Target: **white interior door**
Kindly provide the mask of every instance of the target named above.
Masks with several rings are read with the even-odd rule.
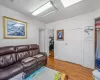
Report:
[[[95,62],[94,64],[95,61],[94,56],[94,46],[93,48],[94,44],[93,45],[94,41],[87,41],[85,42],[84,43],[84,66],[90,68],[94,69]]]
[[[44,40],[45,36],[44,38],[45,32],[45,30],[44,29],[40,29],[39,32],[39,41],[40,51],[43,52],[44,52],[45,48],[45,38]]]
[[[66,47],[65,45],[66,49],[66,55],[65,53],[66,61],[67,61],[78,64],[82,64],[81,65],[83,64],[82,59],[83,59],[82,56],[82,30],[80,29],[77,29],[73,30],[65,30],[65,37],[64,35],[65,39],[65,43]]]
[[[83,53],[84,57],[84,62],[83,60],[84,64],[83,66],[94,69],[95,67],[95,50],[94,45],[95,47],[94,38],[94,32],[96,31],[91,31],[89,34],[85,33],[84,34],[84,38],[83,49],[84,55]]]

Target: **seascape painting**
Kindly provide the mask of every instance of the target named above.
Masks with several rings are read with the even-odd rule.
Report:
[[[57,40],[64,40],[64,30],[57,30]]]
[[[13,39],[11,38],[16,39],[23,38],[27,38],[27,23],[25,22],[14,19],[6,17],[4,17],[4,38],[8,38],[11,39],[9,38]]]

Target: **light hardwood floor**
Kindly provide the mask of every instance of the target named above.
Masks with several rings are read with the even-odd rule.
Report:
[[[49,56],[54,57],[54,51],[49,51],[50,56],[49,54]]]
[[[51,57],[48,57],[47,67],[51,68],[58,71],[68,74],[69,78],[69,80],[93,80],[92,75],[92,71],[94,70],[86,68],[76,64],[74,64],[67,62],[55,59]]]

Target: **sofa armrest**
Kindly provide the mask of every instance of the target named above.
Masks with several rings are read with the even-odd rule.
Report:
[[[39,52],[39,54],[42,54],[47,57],[47,54],[44,52]]]
[[[45,56],[46,60],[45,61],[45,66],[47,63],[47,54],[44,52],[39,52],[39,54],[41,54]]]

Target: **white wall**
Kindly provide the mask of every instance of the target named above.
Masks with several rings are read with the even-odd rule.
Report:
[[[20,13],[5,7],[0,5],[0,46],[10,45],[14,45],[29,44],[39,44],[39,28],[45,28],[45,24],[41,22],[30,18]],[[20,20],[21,20],[28,23],[28,38],[26,39],[3,39],[3,16],[5,16],[13,18]]]
[[[54,33],[55,37],[55,44],[56,42],[55,46],[59,44],[59,42],[61,46],[66,46],[62,44],[66,42],[64,41],[56,41],[56,30],[62,29],[66,30],[77,29],[79,28],[82,29],[82,53],[79,53],[83,55],[83,66],[90,68],[94,68],[95,63],[94,58],[94,31],[91,32],[90,35],[89,35],[85,33],[84,32],[84,28],[88,26],[94,26],[95,22],[95,18],[99,17],[100,15],[100,9],[93,11],[89,13],[84,14],[71,18],[55,22],[47,24],[46,27],[46,32],[47,34],[49,29],[54,29],[55,31],[55,35]],[[58,56],[58,54],[59,54],[63,55],[62,58],[64,55],[62,54],[64,53],[58,53],[61,52],[57,47],[55,47],[56,51],[55,52],[55,58],[60,59],[61,59],[61,56]],[[45,43],[46,49],[46,51],[49,55],[48,50],[48,42],[46,41],[46,45]],[[48,40],[48,36],[46,33],[45,37],[46,35],[46,39],[47,41]],[[66,34],[65,35],[66,37]],[[63,52],[63,49],[62,50]]]
[[[44,37],[45,33],[45,30],[44,29],[40,29],[39,32],[39,41],[40,51],[43,52],[45,51],[45,35]]]

